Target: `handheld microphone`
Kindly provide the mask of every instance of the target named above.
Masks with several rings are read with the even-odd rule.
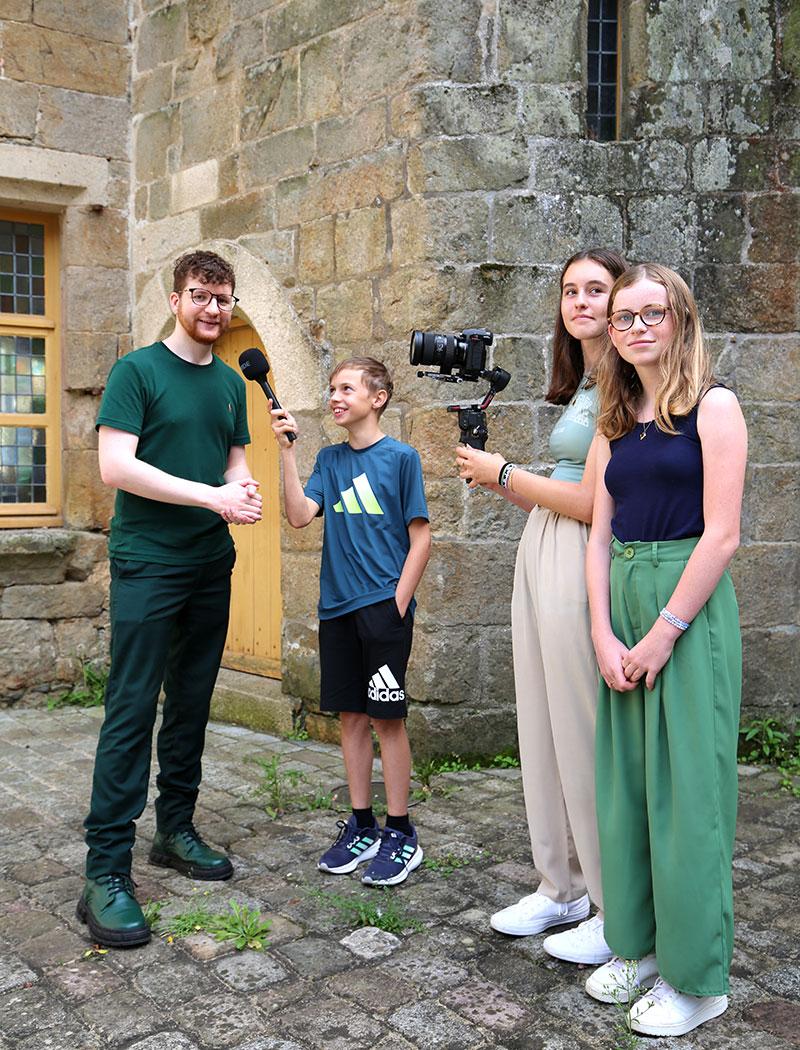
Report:
[[[254,381],[260,385],[267,398],[271,400],[274,409],[281,410],[282,406],[266,378],[270,368],[269,363],[260,349],[256,348],[248,348],[239,357],[239,366],[246,379]],[[293,432],[287,432],[286,436],[291,443],[296,440],[297,435]]]

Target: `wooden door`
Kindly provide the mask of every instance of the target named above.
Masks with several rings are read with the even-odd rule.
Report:
[[[233,575],[230,625],[222,664],[226,667],[274,678],[281,678],[281,613],[282,607],[280,577],[280,486],[278,449],[270,427],[267,401],[261,389],[255,382],[247,381],[247,413],[251,442],[245,453],[252,476],[260,482],[263,501],[263,520],[254,526],[230,526],[238,555]],[[239,374],[238,359],[241,352],[253,346],[267,352],[252,327],[235,319],[226,335],[215,344],[215,353]]]

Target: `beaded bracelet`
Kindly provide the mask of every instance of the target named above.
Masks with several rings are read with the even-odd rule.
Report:
[[[498,477],[498,484],[504,488],[509,488],[509,481],[512,473],[516,468],[516,464],[505,462],[501,468]]]
[[[686,631],[689,627],[691,623],[681,619],[672,613],[664,606],[660,611],[659,616],[673,626],[682,631]]]

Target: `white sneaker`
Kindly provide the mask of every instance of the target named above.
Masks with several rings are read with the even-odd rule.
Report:
[[[596,915],[574,928],[548,936],[543,943],[544,950],[553,957],[572,963],[597,965],[608,962],[614,955],[604,939],[604,924],[602,916]]]
[[[540,893],[536,892],[524,897],[516,903],[492,915],[490,921],[492,928],[499,932],[516,936],[526,936],[540,933],[553,926],[569,923],[586,917],[589,912],[589,899],[587,894],[572,902],[556,902]]]
[[[652,989],[641,997],[630,1010],[630,1025],[633,1032],[656,1036],[678,1036],[688,1033],[705,1022],[724,1013],[728,1005],[727,995],[701,997],[679,992],[660,977]]]
[[[649,988],[656,982],[658,975],[656,956],[652,954],[638,960],[628,960],[615,956],[610,961],[593,972],[586,981],[585,986],[587,993],[596,1000],[606,1003],[626,1004],[633,999],[640,988]]]

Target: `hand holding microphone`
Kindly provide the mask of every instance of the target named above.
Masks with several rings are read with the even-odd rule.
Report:
[[[245,378],[257,382],[264,392],[271,405],[271,413],[273,417],[273,428],[277,436],[282,432],[291,443],[296,440],[296,425],[293,419],[285,413],[267,379],[270,366],[265,356],[259,348],[251,348],[244,351],[239,358],[240,368]],[[285,424],[280,430],[276,429],[276,421]]]

